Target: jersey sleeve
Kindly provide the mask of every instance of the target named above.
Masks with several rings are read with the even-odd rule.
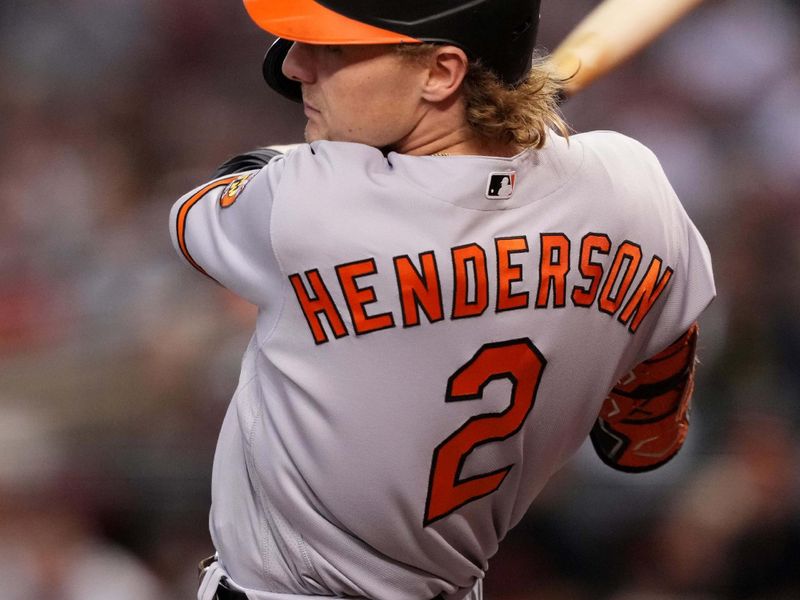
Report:
[[[263,307],[268,304],[270,294],[280,283],[280,269],[272,248],[270,231],[273,202],[283,173],[284,158],[278,157],[259,170],[238,173],[215,179],[193,190],[179,199],[173,207],[170,216],[171,238],[177,253],[192,267],[248,301]]]
[[[683,207],[658,160],[651,151],[641,146],[645,153],[646,168],[650,171],[657,189],[657,194],[654,217],[658,219],[660,228],[666,239],[666,249],[665,263],[671,265],[671,281],[668,287],[665,300],[657,320],[653,322],[652,329],[638,356],[639,361],[650,359],[686,333],[716,296],[711,257],[707,244]]]
[[[694,385],[698,331],[696,321],[716,295],[710,253],[705,242],[683,207],[655,155],[639,143],[629,139],[629,160],[645,183],[641,217],[636,223],[646,232],[646,236],[657,248],[666,271],[659,271],[661,282],[669,278],[663,300],[656,317],[640,330],[641,336],[634,346],[633,364],[611,390],[605,399],[590,436],[597,454],[606,464],[621,471],[634,472],[648,471],[659,467],[674,457],[683,445],[689,426],[689,411]],[[654,282],[650,289],[659,289]]]

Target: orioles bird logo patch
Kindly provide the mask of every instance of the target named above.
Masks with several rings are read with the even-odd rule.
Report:
[[[238,177],[225,188],[220,198],[220,206],[223,208],[227,208],[233,205],[253,177],[255,173],[249,173]]]

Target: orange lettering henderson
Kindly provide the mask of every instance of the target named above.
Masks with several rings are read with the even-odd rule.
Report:
[[[480,317],[490,306],[497,312],[530,309],[533,296],[533,310],[572,307],[592,308],[616,318],[632,334],[636,332],[672,279],[674,270],[655,255],[646,257],[640,244],[627,240],[614,244],[607,234],[587,233],[577,244],[563,233],[541,233],[538,240],[539,264],[532,265],[524,259],[530,252],[528,236],[496,238],[491,253],[476,242],[451,248],[448,256],[437,256],[434,251],[422,251],[415,257],[404,255],[394,257],[391,265],[378,265],[373,257],[334,266],[336,280],[324,281],[319,267],[290,275],[289,280],[315,343],[324,344],[330,340],[329,332],[336,340],[352,334],[363,335],[397,327],[409,328],[439,321]],[[369,307],[381,301],[369,279],[384,276],[389,269],[396,283],[398,294],[392,297],[398,304],[392,311],[379,313]],[[524,289],[524,272],[536,266],[536,276],[530,289]],[[331,285],[336,285],[344,302],[338,305],[331,292]],[[495,290],[490,289],[489,268],[494,270]],[[342,314],[349,314],[352,324],[349,329]],[[571,272],[575,281],[570,287],[567,277]],[[446,268],[447,277],[442,278],[442,268]],[[446,298],[443,289],[450,290]]]

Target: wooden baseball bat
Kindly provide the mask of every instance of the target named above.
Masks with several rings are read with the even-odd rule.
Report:
[[[551,68],[561,79],[568,79],[563,92],[570,97],[620,65],[658,38],[661,34],[700,4],[703,0],[604,0],[574,28],[553,53],[550,59]]]

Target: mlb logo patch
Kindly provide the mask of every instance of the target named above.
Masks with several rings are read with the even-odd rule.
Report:
[[[517,174],[515,171],[509,171],[507,172],[495,172],[490,174],[488,181],[486,195],[487,199],[508,199],[512,197],[515,189]]]

